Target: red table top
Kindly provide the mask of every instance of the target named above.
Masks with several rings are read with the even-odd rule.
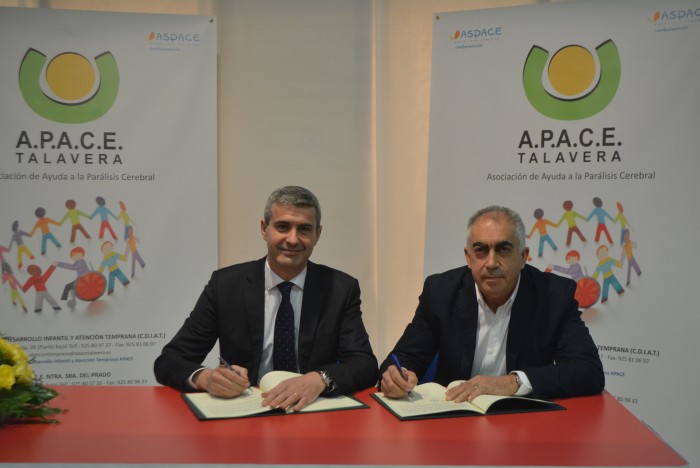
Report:
[[[33,424],[9,425],[0,428],[0,463],[91,463],[198,464],[389,465],[534,466],[687,466],[687,462],[607,392],[601,395],[556,400],[568,409],[564,411],[410,421],[400,421],[369,396],[374,388],[356,394],[370,409],[223,420],[198,421],[176,390],[163,387],[96,387],[66,386],[57,388],[60,394],[51,404],[69,411],[59,416],[60,425]]]

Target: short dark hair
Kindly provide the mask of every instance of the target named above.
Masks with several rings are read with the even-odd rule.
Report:
[[[305,188],[298,186],[287,186],[276,189],[272,192],[267,201],[264,212],[264,221],[266,225],[270,222],[272,205],[278,204],[283,205],[290,205],[298,207],[310,207],[315,209],[316,215],[316,227],[318,228],[321,224],[321,209],[317,198],[312,192]]]

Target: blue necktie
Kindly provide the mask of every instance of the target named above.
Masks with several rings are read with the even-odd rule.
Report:
[[[277,314],[275,323],[273,347],[273,369],[297,372],[297,367],[294,320],[294,311],[290,299],[290,294],[293,283],[289,282],[283,282],[277,285],[278,290],[281,292],[282,298]]]

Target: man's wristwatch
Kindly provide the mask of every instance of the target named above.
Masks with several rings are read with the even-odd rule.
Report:
[[[522,385],[522,382],[518,374],[514,372],[512,374],[515,378],[515,382],[517,386],[518,391]]]
[[[321,394],[326,394],[331,392],[335,389],[336,385],[334,380],[329,373],[322,369],[315,370],[320,376],[327,388]]]

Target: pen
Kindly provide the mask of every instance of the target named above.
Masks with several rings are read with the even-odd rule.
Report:
[[[233,368],[222,356],[219,356],[218,358],[221,365],[222,365],[227,368],[227,369],[232,371],[239,375],[241,374]]]
[[[402,367],[396,355],[392,353],[391,356],[392,359],[400,374],[402,378],[408,382],[407,376],[404,372]],[[413,399],[413,394],[411,390],[409,390],[408,393],[409,398]]]

